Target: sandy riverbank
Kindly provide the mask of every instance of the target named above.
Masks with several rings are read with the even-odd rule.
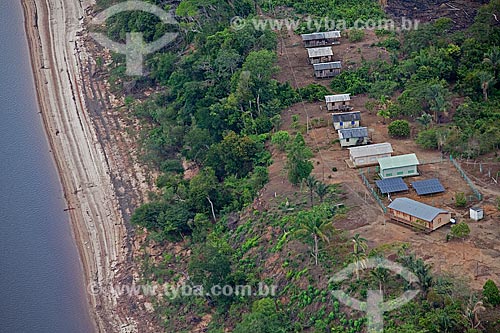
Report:
[[[135,325],[117,311],[118,297],[115,293],[109,292],[111,286],[116,279],[120,265],[125,262],[127,253],[125,224],[120,211],[103,148],[99,142],[93,125],[87,110],[82,92],[82,64],[88,57],[79,36],[83,28],[83,20],[86,6],[91,5],[90,0],[21,0],[24,8],[26,32],[28,37],[38,99],[46,130],[57,165],[71,216],[74,235],[79,249],[85,274],[85,285],[91,284],[95,290],[106,290],[100,293],[88,293],[91,315],[95,322],[97,332],[106,332],[135,331]]]

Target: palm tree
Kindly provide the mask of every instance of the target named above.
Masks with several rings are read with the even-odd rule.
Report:
[[[497,46],[492,48],[489,52],[484,55],[485,57],[483,61],[485,63],[486,63],[490,64],[493,68],[495,77],[497,77],[498,71],[500,67],[500,47]]]
[[[384,289],[383,287],[384,283],[386,283],[389,276],[387,269],[384,268],[379,266],[375,268],[370,272],[373,277],[379,282],[379,290],[382,295],[384,293]]]
[[[315,265],[319,264],[318,263],[319,251],[319,242],[321,241],[329,243],[330,239],[329,236],[333,230],[333,226],[330,221],[321,219],[319,216],[315,216],[310,212],[304,213],[298,215],[298,228],[292,233],[296,236],[303,237],[312,237],[313,243],[312,251],[312,255],[315,260]]]
[[[489,72],[485,71],[481,71],[479,72],[478,72],[477,76],[480,82],[480,84],[483,94],[484,101],[488,101],[488,91],[491,86],[495,84],[495,78],[493,74]]]
[[[330,186],[324,183],[320,182],[319,181],[316,185],[315,189],[314,189],[316,194],[317,194],[320,199],[320,202],[323,203],[324,197],[328,194],[330,187]]]
[[[313,197],[313,193],[315,189],[318,182],[318,181],[314,176],[310,175],[305,179],[306,186],[309,188],[310,195],[310,199],[311,207],[314,207]]]
[[[429,125],[430,125],[432,121],[432,117],[431,115],[427,113],[423,113],[421,117],[419,117],[416,119],[418,123],[419,123],[425,128],[423,129],[427,129]]]
[[[353,252],[352,254],[353,262],[355,265],[355,270],[357,279],[359,279],[359,271],[364,268],[366,268],[366,258],[367,260],[366,252],[367,248],[368,248],[366,239],[361,237],[359,234],[354,234],[356,235],[352,238],[353,244]]]
[[[366,239],[360,236],[360,234],[355,234],[353,238],[352,237],[353,245],[353,253],[362,253],[366,252],[367,248],[368,248]]]
[[[440,84],[435,84],[428,87],[426,94],[426,98],[429,104],[429,109],[434,112],[434,121],[438,124],[438,113],[444,112],[448,109],[449,104],[447,100],[447,92],[445,88]]]
[[[359,280],[359,274],[360,270],[365,269],[367,266],[367,257],[365,253],[361,252],[362,253],[355,253],[351,254],[353,261],[353,263],[355,266],[356,279]]]

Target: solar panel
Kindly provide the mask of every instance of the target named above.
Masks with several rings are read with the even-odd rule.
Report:
[[[439,180],[434,178],[434,179],[423,180],[421,181],[416,181],[412,183],[412,186],[416,191],[418,195],[425,195],[437,193],[445,192],[445,190],[443,186],[440,182]]]
[[[379,188],[382,194],[395,193],[397,192],[408,191],[408,187],[401,177],[397,177],[395,178],[390,178],[386,179],[378,180],[376,182],[377,187]]]

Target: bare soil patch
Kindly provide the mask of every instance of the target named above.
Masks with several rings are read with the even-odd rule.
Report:
[[[343,192],[342,199],[345,205],[350,208],[346,218],[335,222],[336,227],[347,231],[352,234],[359,233],[368,240],[371,247],[402,242],[408,243],[415,252],[432,264],[437,273],[449,274],[466,279],[472,288],[480,289],[486,280],[490,278],[498,281],[500,277],[500,242],[499,213],[493,205],[493,198],[498,189],[485,179],[484,173],[477,175],[469,165],[463,166],[474,181],[477,179],[485,183],[476,184],[482,193],[486,194],[485,207],[486,218],[478,223],[468,219],[468,206],[477,205],[478,201],[471,201],[466,208],[456,209],[454,202],[455,194],[462,191],[473,200],[472,191],[446,156],[437,151],[424,150],[415,144],[414,139],[418,131],[415,124],[412,124],[412,139],[402,140],[393,139],[388,136],[387,126],[380,117],[366,109],[365,104],[370,99],[365,95],[352,96],[352,104],[355,111],[362,111],[362,126],[368,126],[372,143],[391,142],[396,155],[411,153],[416,153],[421,163],[420,176],[406,179],[407,183],[420,179],[438,178],[446,189],[446,193],[425,197],[418,197],[415,192],[394,195],[393,197],[408,197],[432,205],[450,210],[454,216],[467,221],[471,228],[471,235],[466,241],[445,241],[451,226],[445,226],[431,234],[419,233],[409,228],[389,222],[361,180],[358,170],[350,169],[345,162],[348,157],[348,152],[335,142],[337,135],[332,125],[330,115],[322,101],[313,103],[305,102],[294,105],[282,113],[282,130],[288,130],[292,135],[300,130],[316,156],[312,158],[315,167],[312,173],[316,178],[328,184],[341,184]],[[290,34],[282,40],[278,50],[281,71],[276,78],[282,82],[288,81],[295,87],[301,87],[311,83],[316,83],[328,86],[331,80],[316,80],[313,75],[312,66],[307,63],[307,50],[302,46],[300,36]],[[268,208],[290,197],[295,193],[300,192],[300,188],[292,187],[287,180],[285,168],[286,157],[284,153],[272,150],[274,164],[270,168],[270,182],[262,192],[261,199]],[[334,46],[334,55],[345,63],[344,70],[348,70],[359,65],[362,59],[373,60],[378,58],[387,59],[387,53],[383,49],[372,46],[378,39],[371,31],[363,43],[351,44],[344,38],[341,44]],[[299,126],[293,129],[292,115],[299,116]],[[499,164],[492,164],[492,173],[496,172]],[[369,170],[373,182],[375,168]],[[388,198],[383,198],[385,205],[389,203]]]

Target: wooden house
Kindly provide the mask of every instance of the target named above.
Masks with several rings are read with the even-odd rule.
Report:
[[[333,52],[332,47],[320,47],[316,48],[311,48],[307,49],[308,53],[308,55],[309,63],[314,65],[315,64],[331,62],[333,59]]]
[[[336,130],[348,128],[352,128],[359,127],[360,125],[361,116],[361,112],[357,111],[353,112],[335,113],[332,114],[332,119],[334,127]]]
[[[350,94],[338,94],[336,95],[327,95],[325,96],[325,100],[328,111],[348,111],[352,109],[350,105],[351,97],[350,99]]]
[[[339,129],[338,131],[339,139],[341,147],[347,147],[352,146],[363,145],[367,144],[369,140],[368,137],[368,129],[365,127],[359,127],[355,128]]]
[[[335,76],[341,73],[341,70],[342,66],[340,61],[335,61],[337,62],[332,62],[315,64],[313,65],[314,69],[314,74],[316,78],[330,78]]]
[[[378,164],[378,159],[388,157],[392,157],[393,149],[390,143],[380,143],[366,146],[349,148],[349,156],[350,160],[355,167],[361,167]]]
[[[428,231],[433,231],[450,222],[451,218],[451,213],[448,211],[430,206],[423,203],[406,198],[396,198],[388,207],[388,213],[391,219],[417,228],[421,228]]]
[[[341,36],[340,31],[330,31],[326,32],[318,32],[306,34],[302,34],[301,36],[305,47],[308,48],[315,47],[319,47],[329,45],[340,44],[339,40]]]
[[[378,160],[380,170],[379,174],[382,179],[397,177],[415,176],[419,175],[417,166],[420,164],[415,154],[408,154],[404,155],[380,158]]]

